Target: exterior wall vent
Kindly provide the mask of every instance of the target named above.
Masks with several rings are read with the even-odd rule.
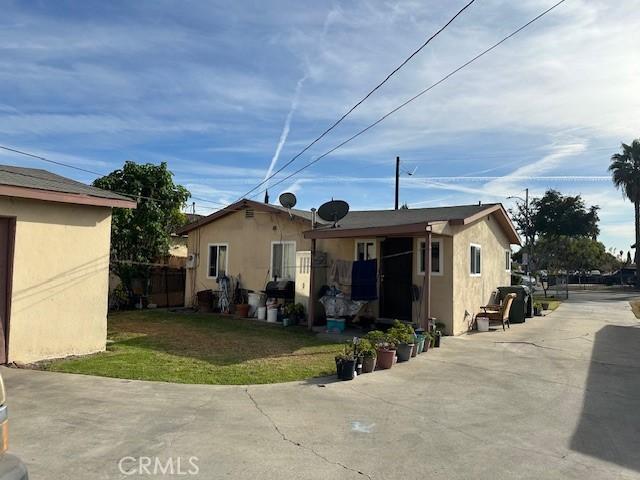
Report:
[[[245,209],[245,218],[254,218],[254,210],[250,208],[246,208],[248,209]]]

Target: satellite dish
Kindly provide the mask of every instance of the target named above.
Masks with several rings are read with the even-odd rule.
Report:
[[[331,222],[335,225],[340,220],[346,216],[349,211],[349,206],[347,202],[340,200],[332,200],[327,202],[320,206],[317,213],[320,218],[328,222]]]
[[[296,205],[297,201],[296,197],[293,193],[285,192],[286,193],[282,193],[279,197],[279,201],[282,206],[283,207],[289,209],[293,208]]]

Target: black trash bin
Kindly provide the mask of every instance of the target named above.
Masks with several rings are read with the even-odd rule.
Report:
[[[531,318],[533,315],[532,299],[529,287],[524,285],[518,286],[502,286],[498,287],[499,299],[501,301],[510,293],[515,293],[516,295],[509,314],[509,319],[510,323],[524,323],[527,317]]]

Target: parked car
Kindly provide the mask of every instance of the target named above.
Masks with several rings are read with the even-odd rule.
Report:
[[[611,274],[603,276],[603,282],[607,285],[633,285],[635,281],[635,268],[623,267],[622,269],[618,270]]]
[[[600,276],[601,274],[600,270],[591,270],[590,273],[590,275],[595,276]]]
[[[0,480],[28,480],[28,474],[26,466],[19,458],[14,455],[7,453],[8,443],[8,411],[6,401],[6,392],[3,381],[0,375]]]

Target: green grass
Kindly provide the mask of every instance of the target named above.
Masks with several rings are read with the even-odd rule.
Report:
[[[53,361],[43,364],[42,368],[53,371],[132,379],[201,384],[249,384],[272,383],[299,380],[335,373],[334,355],[342,350],[342,345],[321,340],[303,327],[284,327],[247,320],[218,316],[211,314],[175,313],[161,311],[116,312],[108,317],[108,339],[112,341],[105,352],[87,356]]]
[[[553,311],[557,309],[560,305],[562,301],[558,299],[547,297],[549,298],[545,298],[544,296],[534,296],[534,302],[538,302],[542,303],[544,302],[549,304],[549,306],[548,310]]]

